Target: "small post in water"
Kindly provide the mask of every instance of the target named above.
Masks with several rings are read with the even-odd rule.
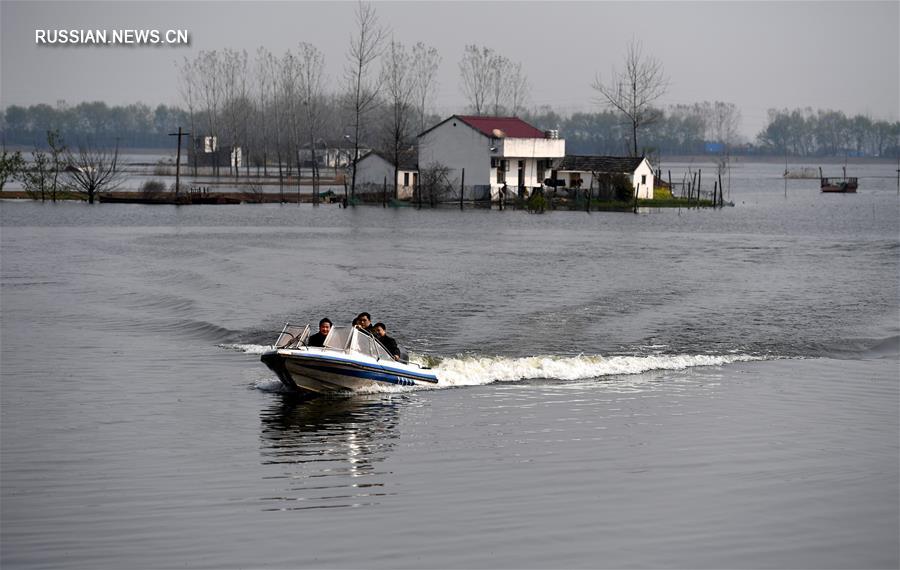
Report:
[[[464,203],[465,173],[465,168],[461,168],[461,173],[460,198],[460,210],[462,211],[464,207]]]

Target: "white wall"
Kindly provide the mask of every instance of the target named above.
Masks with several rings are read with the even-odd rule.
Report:
[[[541,186],[544,178],[549,176],[549,169],[543,169],[539,173],[537,168],[540,158],[531,158],[511,157],[499,159],[507,162],[508,164],[505,178],[508,189],[516,189],[520,186],[519,181],[519,169],[518,164],[520,160],[524,162],[524,183],[521,185],[529,189],[534,187]],[[502,187],[503,183],[497,182],[497,168],[491,168],[491,183],[493,187],[494,193]]]
[[[490,139],[457,119],[452,118],[418,138],[419,150],[419,169],[425,169],[435,162],[450,168],[449,179],[452,185],[459,186],[461,171],[465,167],[465,186],[487,185],[492,182],[490,175]]]
[[[357,163],[357,169],[356,180],[357,184],[372,184],[383,185],[385,176],[389,182],[393,178],[394,172],[392,165],[377,155],[371,154],[365,157]]]
[[[655,178],[653,170],[649,163],[649,161],[645,158],[635,171],[632,181],[632,186],[638,189],[637,193],[638,198],[645,199],[653,198],[654,178]]]
[[[653,190],[655,182],[655,175],[646,157],[639,165],[631,176],[632,187],[637,189],[638,198],[643,199],[649,199],[653,198]],[[586,189],[592,186],[593,180],[593,174],[589,171],[579,173],[581,177],[582,181],[581,189]],[[566,181],[566,187],[572,187],[573,172],[565,171],[558,172],[558,179]]]
[[[511,138],[509,139],[501,139],[501,143],[500,150],[503,157],[536,158],[560,158],[565,156],[565,143],[564,139],[547,139]]]
[[[386,178],[389,184],[394,174],[394,166],[376,154],[369,154],[357,163],[357,184],[372,184],[382,187]],[[417,173],[413,170],[399,169],[397,173],[397,198],[402,199],[408,199],[412,197]],[[408,175],[409,185],[404,185],[405,175]]]

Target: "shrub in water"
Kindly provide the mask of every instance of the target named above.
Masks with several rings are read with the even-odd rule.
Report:
[[[141,192],[146,196],[158,194],[163,193],[166,189],[165,183],[158,180],[148,180],[141,186]]]

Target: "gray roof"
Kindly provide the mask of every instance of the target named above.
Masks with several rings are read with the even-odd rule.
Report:
[[[567,155],[553,164],[554,169],[562,171],[574,171],[616,173],[633,173],[640,165],[645,157],[622,157],[587,155]]]
[[[418,156],[415,148],[410,148],[400,152],[398,168],[401,170],[417,170],[417,164]],[[378,156],[386,162],[393,165],[393,159],[392,154],[381,151],[374,150],[367,153],[360,158],[361,161],[370,155]]]

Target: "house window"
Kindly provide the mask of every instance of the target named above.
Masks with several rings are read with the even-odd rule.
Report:
[[[645,174],[641,176],[641,183],[642,185],[646,185],[646,176]]]
[[[489,160],[491,160],[491,168],[498,168],[501,162],[499,158],[495,158],[493,157]]]
[[[503,160],[499,160],[497,163],[497,171],[496,180],[498,184],[506,184],[506,175],[507,161]]]
[[[403,186],[409,186],[409,173],[407,172],[405,172],[403,176]]]

